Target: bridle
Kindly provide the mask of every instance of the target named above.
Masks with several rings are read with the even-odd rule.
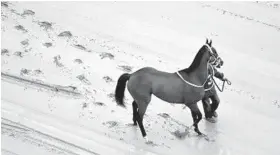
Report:
[[[210,65],[212,69],[212,73],[213,73],[211,77],[212,81],[210,82],[212,82],[210,87],[205,89],[205,92],[211,90],[215,84],[216,86],[220,92],[223,92],[225,84],[226,81],[228,85],[231,85],[231,83],[228,79],[224,80],[223,81],[222,87],[220,88],[218,84],[216,82],[213,76],[215,74],[214,71],[214,66],[215,68],[219,65],[222,65],[221,62],[222,61],[220,57],[218,57],[216,62],[213,62],[217,64],[212,65],[210,63]]]
[[[221,60],[222,61],[220,57],[218,56],[214,62],[212,62],[212,66],[216,67],[221,64]]]
[[[178,71],[176,73],[184,82],[194,87],[195,87],[199,88],[204,87],[204,86],[210,77],[211,79],[211,76],[214,76],[210,74],[208,76],[208,69],[209,65],[210,65],[213,71],[213,73],[214,75],[214,70],[212,64],[216,62],[217,60],[217,58],[215,57],[211,47],[207,44],[204,45],[209,49],[209,50],[211,57],[209,58],[214,57],[214,61],[212,62],[210,62],[211,59],[208,60],[207,65],[207,77],[203,84],[201,85],[197,85],[185,80],[182,76]]]
[[[216,67],[218,65],[215,63],[221,59],[218,55],[218,57],[214,56],[215,55],[214,52],[213,52],[211,47],[207,44],[205,44],[206,48],[207,46],[209,50],[211,56],[208,62],[209,63],[214,66]],[[213,58],[213,61],[211,61],[211,58]]]

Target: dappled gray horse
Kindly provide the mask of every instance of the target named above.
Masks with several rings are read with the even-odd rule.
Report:
[[[190,108],[193,119],[193,123],[194,129],[199,135],[203,134],[199,131],[198,124],[201,119],[202,119],[202,115],[196,103],[203,98],[205,92],[204,90],[204,86],[207,80],[212,75],[208,75],[208,68],[209,64],[217,60],[218,55],[214,47],[212,47],[212,41],[208,42],[207,38],[206,44],[202,46],[196,55],[192,63],[189,68],[184,69],[174,73],[163,72],[150,67],[146,67],[139,70],[131,74],[126,73],[122,74],[118,80],[115,92],[115,98],[118,105],[125,107],[125,105],[123,101],[125,88],[127,83],[127,88],[134,100],[132,104],[133,110],[133,119],[134,125],[139,125],[142,135],[146,140],[146,133],[143,124],[143,117],[146,111],[147,107],[151,100],[151,95],[153,94],[157,97],[165,101],[171,103],[184,104]]]

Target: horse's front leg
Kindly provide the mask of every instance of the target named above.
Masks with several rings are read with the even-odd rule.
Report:
[[[198,133],[199,135],[203,135],[202,134],[199,129],[198,126],[198,124],[202,118],[202,115],[197,105],[197,103],[193,103],[192,105],[191,103],[188,107],[190,108],[192,115],[194,123],[193,125],[194,127],[194,131]]]

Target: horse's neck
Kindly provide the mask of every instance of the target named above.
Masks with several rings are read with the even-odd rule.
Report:
[[[208,68],[207,64],[208,65],[206,61],[206,63],[201,62],[197,68],[193,71],[188,73],[185,72],[185,70],[182,70],[178,72],[183,76],[184,79],[195,79],[201,84],[202,84],[206,81],[208,73]]]
[[[207,62],[206,64],[200,65],[192,74],[194,75],[192,75],[193,77],[198,79],[201,83],[202,84],[204,83],[207,78],[208,73],[208,69]]]

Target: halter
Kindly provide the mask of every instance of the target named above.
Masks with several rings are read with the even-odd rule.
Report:
[[[213,52],[211,47],[207,44],[205,44],[206,48],[207,46],[210,51],[211,55],[213,55]]]
[[[219,56],[215,59],[216,60],[211,63],[214,67],[217,67],[220,63],[221,62],[217,63],[217,61],[221,61],[221,58]]]
[[[209,59],[209,62],[210,64],[214,65],[214,64],[218,59],[219,57],[216,58],[215,56],[212,55],[215,55],[214,54],[211,47],[207,44],[205,44],[206,48],[207,46],[210,52],[211,56],[212,57],[214,57],[214,59],[211,63]],[[216,66],[217,66],[217,65],[216,64]]]
[[[211,66],[212,62],[211,65],[210,63],[210,58],[207,63],[207,77],[205,81],[202,85],[197,85],[189,82],[184,79],[178,71],[176,73],[184,82],[194,87],[195,87],[199,88],[204,87],[204,86],[208,80],[212,75],[210,75],[212,74],[208,75],[208,69],[209,63],[210,65],[212,70],[213,70],[213,74],[214,72],[214,70],[212,64]],[[207,46],[209,50],[211,54],[212,57],[214,55],[212,50],[210,46],[207,44],[205,44],[206,48]],[[216,57],[214,62],[216,62],[217,58]]]

